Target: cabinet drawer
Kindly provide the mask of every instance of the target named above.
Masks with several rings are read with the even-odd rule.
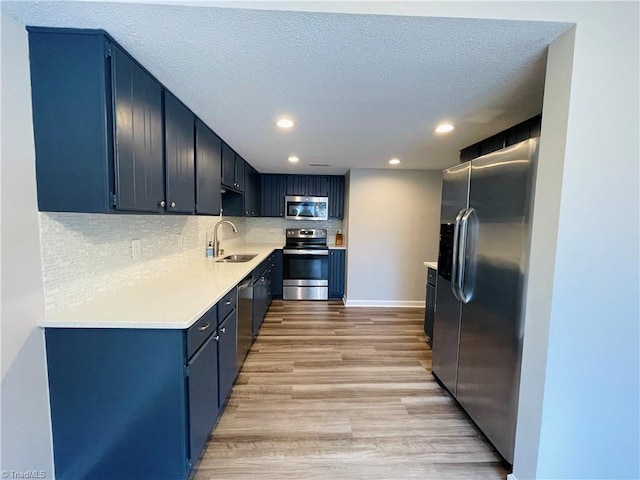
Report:
[[[258,280],[263,276],[264,276],[268,268],[272,266],[273,262],[273,255],[268,257],[255,268],[252,273],[253,280],[254,282]]]
[[[218,321],[221,322],[225,319],[230,312],[236,308],[237,302],[237,289],[234,287],[231,291],[224,296],[217,304],[218,308]]]
[[[200,347],[205,341],[215,330],[217,326],[217,307],[215,304],[211,309],[204,314],[198,321],[187,330],[187,358],[190,358]]]

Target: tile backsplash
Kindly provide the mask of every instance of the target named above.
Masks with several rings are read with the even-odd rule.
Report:
[[[342,220],[336,219],[330,219],[326,221],[296,221],[286,220],[282,218],[271,218],[267,217],[253,218],[245,218],[246,224],[246,240],[248,243],[273,242],[285,242],[285,228],[326,228],[328,233],[327,243],[331,244],[335,242],[335,235],[337,230],[342,230]]]
[[[116,215],[61,213],[40,213],[40,228],[45,296],[45,306],[48,313],[85,302],[146,278],[157,276],[178,265],[205,254],[207,241],[212,238],[214,225],[221,219],[217,217],[155,215]],[[238,234],[234,234],[229,226],[221,226],[218,232],[222,249],[245,242],[245,219],[241,217],[224,217],[238,226]],[[140,258],[134,261],[132,253],[132,240],[140,240]]]
[[[45,305],[47,313],[77,305],[135,283],[143,279],[155,277],[183,263],[204,255],[208,239],[212,239],[213,227],[221,218],[209,216],[133,215],[116,215],[40,212],[40,228],[45,296]],[[218,231],[222,249],[245,243],[284,243],[286,227],[311,228],[326,228],[328,232],[328,243],[334,243],[336,231],[342,228],[342,220],[329,220],[325,222],[293,222],[278,218],[259,218],[225,217],[238,227],[238,234],[234,234],[229,226],[221,226]],[[140,240],[140,258],[134,261],[132,253],[132,240]]]

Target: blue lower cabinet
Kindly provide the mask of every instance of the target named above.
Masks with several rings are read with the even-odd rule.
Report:
[[[274,251],[272,276],[271,285],[272,296],[278,298],[282,298],[283,292],[283,249],[278,249]]]
[[[188,396],[189,408],[188,412],[189,422],[189,448],[190,468],[196,463],[204,447],[217,418],[219,413],[218,398],[218,336],[213,333],[190,361],[187,368]]]
[[[223,321],[218,328],[218,407],[222,408],[230,392],[238,372],[237,361],[237,310],[234,309]]]
[[[329,298],[342,298],[344,294],[345,276],[345,250],[332,249],[330,250],[329,263]]]
[[[186,479],[189,472],[189,459],[187,435],[187,398],[185,388],[185,345],[184,330],[113,329],[83,329],[47,328],[45,332],[53,440],[55,475],[57,479],[118,480],[133,479],[137,480]]]
[[[161,329],[119,329],[47,328],[45,332],[56,479],[150,480],[186,480],[197,462],[219,414],[218,373],[218,344],[216,305],[187,330]],[[235,359],[230,365],[235,368]]]
[[[188,329],[46,328],[45,333],[55,469],[56,478],[62,480],[187,480],[199,458],[237,376],[237,325],[236,290],[234,289]],[[217,322],[220,313],[227,313],[221,324]]]

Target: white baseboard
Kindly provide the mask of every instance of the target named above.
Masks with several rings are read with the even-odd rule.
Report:
[[[517,480],[516,476],[512,473],[510,474],[508,474],[506,478],[508,479],[506,480]]]
[[[425,301],[405,301],[383,300],[349,300],[345,297],[343,297],[343,303],[348,307],[378,307],[382,308],[386,307],[407,308],[425,308]]]

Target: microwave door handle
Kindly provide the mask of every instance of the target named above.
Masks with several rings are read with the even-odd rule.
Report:
[[[457,215],[454,224],[453,247],[451,266],[451,290],[454,296],[457,300],[461,300],[458,290],[458,264],[459,236],[460,222],[464,214],[465,209],[461,209]]]

